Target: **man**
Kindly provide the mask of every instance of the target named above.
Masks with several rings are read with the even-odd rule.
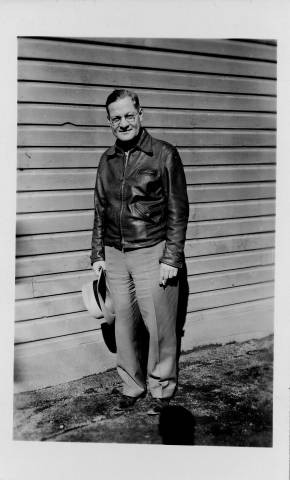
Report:
[[[122,409],[132,407],[138,398],[146,394],[146,381],[137,337],[138,323],[141,317],[149,334],[149,345],[147,369],[148,386],[152,396],[151,413],[158,413],[174,394],[177,384],[176,346],[176,323],[178,292],[178,270],[182,268],[184,260],[183,254],[188,215],[188,203],[185,176],[179,155],[175,147],[166,142],[153,138],[141,124],[143,114],[136,93],[126,90],[114,90],[108,97],[106,103],[107,118],[117,142],[104,152],[100,160],[95,187],[95,215],[92,242],[92,252],[91,259],[94,271],[98,274],[101,267],[106,269],[116,314],[115,327],[117,350],[117,370],[123,382],[123,393],[118,407]]]

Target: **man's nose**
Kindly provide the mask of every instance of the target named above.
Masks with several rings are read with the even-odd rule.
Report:
[[[121,117],[120,124],[121,127],[123,128],[128,126],[129,124],[129,123],[125,117]]]

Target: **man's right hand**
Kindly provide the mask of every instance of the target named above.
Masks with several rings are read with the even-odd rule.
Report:
[[[93,263],[92,268],[97,276],[99,276],[101,269],[106,270],[105,261],[97,261]]]

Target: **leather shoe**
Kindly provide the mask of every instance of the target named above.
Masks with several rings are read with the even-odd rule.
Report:
[[[148,415],[158,415],[164,407],[168,406],[170,402],[170,398],[153,398],[150,404],[149,408],[147,412]]]
[[[118,409],[124,410],[132,407],[140,397],[132,397],[124,395],[122,395],[118,405]]]

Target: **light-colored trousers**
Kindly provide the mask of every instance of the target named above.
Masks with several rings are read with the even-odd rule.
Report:
[[[123,394],[134,397],[141,395],[146,389],[146,380],[140,360],[140,348],[136,332],[138,331],[137,325],[141,315],[149,335],[149,346],[147,370],[148,386],[152,396],[158,398],[171,397],[176,389],[177,379],[176,351],[177,347],[176,328],[177,305],[178,299],[178,280],[171,282],[164,287],[159,285],[160,267],[159,261],[163,254],[165,242],[162,242],[152,247],[144,248],[123,252],[112,247],[105,246],[105,253],[107,276],[115,308],[115,329],[117,349],[117,370],[123,382]]]

